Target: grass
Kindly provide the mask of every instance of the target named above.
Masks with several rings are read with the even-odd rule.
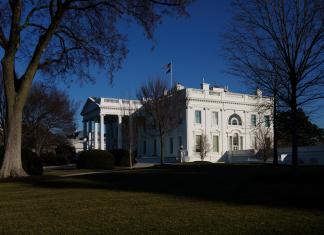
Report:
[[[310,167],[300,168],[295,171],[285,167],[276,167],[260,165],[225,165],[207,164],[201,165],[187,164],[131,170],[119,170],[98,174],[61,177],[69,174],[88,172],[73,170],[67,171],[49,170],[44,177],[4,182],[0,183],[0,234],[226,234],[324,234],[324,167]]]

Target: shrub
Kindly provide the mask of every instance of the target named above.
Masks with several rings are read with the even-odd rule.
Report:
[[[75,163],[76,161],[76,154],[75,147],[70,144],[71,143],[61,143],[56,147],[55,151],[59,158],[63,160],[64,158],[67,162],[68,163]]]
[[[27,174],[32,175],[42,175],[43,173],[43,167],[41,159],[35,153],[30,150],[26,148],[22,148],[22,162],[23,168]],[[0,146],[0,166],[2,165],[4,152],[4,147],[2,146]]]
[[[41,155],[41,159],[44,165],[50,166],[51,165],[65,165],[71,162],[69,160],[65,155],[59,154],[57,154],[50,152]]]
[[[129,151],[124,149],[112,149],[114,150],[110,150],[110,151],[114,157],[115,162],[115,166],[130,166]],[[132,165],[134,165],[135,161],[135,156],[136,155],[132,154]]]
[[[77,167],[80,169],[112,169],[114,166],[114,157],[110,152],[103,150],[88,150],[80,153],[77,160]]]

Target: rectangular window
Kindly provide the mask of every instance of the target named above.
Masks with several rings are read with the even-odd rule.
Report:
[[[213,136],[213,152],[219,152],[219,136]]]
[[[170,148],[170,154],[173,154],[173,138],[172,137],[168,140],[170,141],[170,146],[169,144]]]
[[[200,152],[201,150],[201,144],[202,136],[200,135],[196,135],[196,152]]]
[[[146,141],[144,141],[143,144],[143,154],[146,155]]]
[[[253,114],[251,116],[251,124],[252,126],[256,126],[256,116],[257,115]]]
[[[195,112],[195,123],[197,124],[201,124],[201,111],[197,110]]]
[[[271,116],[268,115],[264,116],[265,121],[265,125],[266,127],[270,127],[270,117]]]
[[[178,138],[179,144],[179,149],[182,145],[182,136],[179,136]]]
[[[243,136],[240,136],[240,150],[243,150]]]
[[[218,124],[218,112],[212,112],[212,126],[217,126]]]
[[[154,140],[153,151],[153,155],[156,156],[157,154],[157,142],[155,138]]]

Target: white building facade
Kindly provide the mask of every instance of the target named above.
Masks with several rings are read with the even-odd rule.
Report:
[[[272,135],[271,110],[267,109],[260,110],[261,104],[271,104],[271,99],[267,97],[262,97],[262,93],[258,90],[256,95],[252,95],[230,92],[223,88],[210,87],[209,84],[203,83],[200,89],[188,88],[178,85],[177,89],[185,93],[185,100],[183,109],[184,117],[182,122],[165,136],[164,141],[164,150],[165,162],[175,162],[180,161],[179,156],[179,150],[182,145],[185,157],[181,160],[188,162],[204,160],[214,162],[224,162],[228,156],[228,153],[247,151],[253,151],[258,148],[258,131],[261,127],[267,130],[267,138],[271,143]],[[93,98],[89,97],[82,111],[84,127],[84,149],[100,149],[107,150],[115,148],[123,148],[127,149],[127,145],[123,139],[127,138],[122,124],[125,122],[132,123],[132,117],[137,111],[141,110],[141,103],[137,100],[129,100],[98,98]],[[138,162],[159,162],[160,145],[159,136],[155,135],[146,135],[145,131],[139,130],[136,133],[136,153]],[[208,143],[208,150],[206,156],[202,159],[200,152],[202,136],[206,138]]]

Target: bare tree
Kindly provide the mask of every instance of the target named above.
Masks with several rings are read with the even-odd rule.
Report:
[[[232,26],[225,35],[225,48],[228,58],[231,63],[231,70],[236,74],[249,79],[249,81],[257,80],[257,84],[262,84],[262,88],[268,87],[269,94],[275,98],[275,102],[279,101],[290,108],[291,114],[292,162],[295,167],[298,162],[298,147],[297,143],[298,129],[298,124],[296,116],[297,108],[319,99],[324,98],[322,91],[324,84],[323,62],[324,23],[324,5],[322,0],[304,1],[298,1],[292,0],[284,1],[276,0],[272,1],[262,0],[233,0],[234,17],[230,26]],[[275,122],[275,131],[277,126]]]
[[[48,144],[57,144],[57,137],[53,140],[52,136],[59,136],[66,139],[68,135],[73,135],[75,131],[75,124],[74,120],[77,109],[78,108],[76,103],[70,99],[67,93],[55,87],[50,87],[40,83],[35,83],[33,86],[25,106],[23,116],[23,143],[34,148],[37,155],[40,155],[43,148]]]
[[[111,80],[113,72],[119,69],[127,51],[125,44],[126,37],[119,32],[117,26],[120,20],[125,19],[128,23],[131,19],[142,26],[148,38],[152,40],[155,27],[160,23],[164,15],[176,14],[184,15],[186,7],[190,0],[168,0],[163,1],[153,0],[144,1],[140,0],[129,1],[125,0],[91,0],[87,1],[81,0],[45,0],[41,1],[25,0],[9,0],[0,2],[0,49],[2,70],[7,106],[7,133],[6,137],[4,159],[0,173],[0,178],[26,176],[21,163],[21,146],[22,112],[35,76],[38,71],[42,71],[44,75],[49,75],[66,79],[72,74],[78,79],[86,80],[93,79],[89,70],[89,66],[98,66],[109,71]],[[16,73],[16,65],[20,65],[20,74]]]
[[[271,128],[266,126],[265,127],[265,122],[261,121],[259,121],[253,131],[255,139],[255,146],[261,156],[264,161],[268,160],[271,156],[271,151],[273,143],[272,132]],[[261,120],[261,119],[262,118],[258,119]]]
[[[266,81],[268,79],[264,76],[257,76],[254,74],[249,77],[250,85],[257,87],[257,95],[256,99],[260,99],[255,110],[259,113],[270,113],[269,117],[271,122],[273,123],[273,127],[272,131],[267,134],[273,136],[272,138],[273,158],[273,164],[278,165],[278,138],[279,133],[278,126],[278,118],[280,110],[287,107],[281,102],[277,94],[280,90],[280,84],[278,78],[272,78]],[[268,95],[267,99],[264,99],[263,99],[261,90],[259,90],[260,86],[262,88],[266,95]],[[262,122],[255,126],[258,127],[264,122]],[[263,131],[257,128],[255,130]],[[247,80],[249,78],[245,77]],[[270,102],[268,99],[270,97]]]
[[[155,80],[149,80],[146,84],[142,85],[137,95],[143,106],[144,113],[147,114],[146,125],[151,126],[151,127],[147,129],[152,129],[156,133],[157,131],[160,141],[160,164],[164,164],[164,139],[165,135],[171,131],[181,123],[183,118],[184,105],[185,99],[184,94],[181,90],[177,91],[176,88],[172,89],[168,92],[168,86],[165,80],[160,78],[156,78]]]
[[[123,109],[124,114],[127,118],[126,123],[123,123],[123,139],[127,149],[128,149],[129,155],[129,167],[131,168],[133,167],[134,151],[137,147],[136,142],[136,135],[138,127],[138,118],[136,104],[132,103],[130,97],[128,103],[127,101],[127,106],[123,106],[124,110]]]
[[[200,137],[199,146],[199,151],[200,149],[199,153],[202,161],[206,158],[207,154],[211,151],[211,146],[209,141],[207,135],[203,133]]]

